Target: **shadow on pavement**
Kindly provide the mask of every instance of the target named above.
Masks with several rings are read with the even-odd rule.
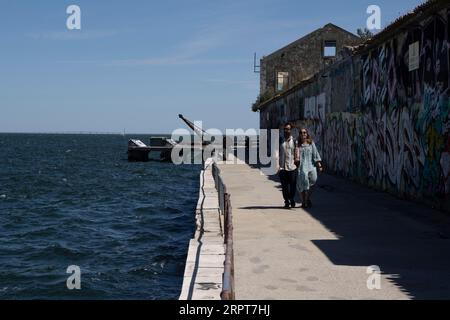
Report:
[[[360,266],[367,267],[377,265],[391,282],[413,299],[450,299],[450,215],[434,210],[423,205],[399,199],[389,194],[376,191],[362,185],[350,181],[325,174],[321,174],[314,192],[314,207],[305,211],[335,234],[338,240],[311,240],[333,264],[343,266]],[[279,183],[278,176],[269,176],[268,179]],[[251,164],[252,168],[260,169],[261,166]]]

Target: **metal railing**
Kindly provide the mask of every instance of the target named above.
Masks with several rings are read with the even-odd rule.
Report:
[[[220,213],[223,215],[224,224],[223,228],[223,232],[225,248],[225,254],[224,271],[222,281],[223,285],[221,295],[222,300],[235,300],[234,281],[234,262],[233,239],[232,209],[231,205],[230,196],[224,183],[219,168],[215,162],[212,167],[212,172],[214,179],[216,188],[218,192]]]
[[[216,163],[213,163],[212,168],[212,172],[215,183],[215,186],[218,193],[219,203],[220,213],[225,216],[225,195],[227,192],[226,186],[223,181],[221,177],[221,173]]]

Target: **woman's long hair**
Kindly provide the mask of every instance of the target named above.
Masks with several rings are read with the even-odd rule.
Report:
[[[310,135],[308,130],[305,128],[303,128],[299,131],[298,144],[300,147],[303,144],[302,139],[302,133],[300,132],[305,131],[307,132],[306,144],[307,142],[308,144],[311,145],[313,144],[313,141]]]

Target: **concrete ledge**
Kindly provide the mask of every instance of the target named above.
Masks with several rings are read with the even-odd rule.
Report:
[[[212,159],[208,159],[203,170],[200,175],[200,186],[199,197],[195,211],[196,221],[196,229],[194,237],[190,242],[188,252],[185,269],[182,289],[179,300],[221,300],[220,296],[222,289],[222,280],[224,269],[225,253],[225,249],[222,226],[222,219],[219,208],[219,204],[218,193],[215,187],[215,182],[212,173]]]

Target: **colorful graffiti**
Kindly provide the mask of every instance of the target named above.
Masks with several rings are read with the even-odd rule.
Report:
[[[449,60],[448,19],[442,14],[428,19],[421,29],[417,27],[394,38],[362,57],[362,99],[361,114],[353,114],[328,116],[325,128],[325,152],[327,161],[334,171],[350,176],[364,177],[370,184],[411,196],[428,197],[437,197],[450,194],[449,182],[450,158],[448,119],[449,115]],[[420,68],[410,72],[408,61],[410,44],[416,41],[420,42]],[[361,158],[354,158],[355,150],[361,150]],[[352,158],[346,153],[352,152]]]
[[[324,132],[324,127],[326,119],[326,97],[325,93],[321,93],[320,95],[316,96],[308,97],[304,99],[304,113],[303,117],[305,120],[299,123],[296,127],[304,127],[308,130],[315,141],[319,151],[322,152],[323,147],[322,143],[322,139]]]
[[[448,210],[450,209],[450,51],[450,10],[446,9],[397,32],[377,47],[367,52],[351,56],[348,63],[337,64],[333,67],[341,72],[332,71],[325,77],[318,77],[318,81],[291,94],[294,98],[284,101],[294,117],[296,109],[304,111],[296,120],[297,127],[308,127],[321,152],[328,170],[383,190],[410,197],[432,200]],[[351,101],[360,106],[354,109],[348,101],[350,95],[357,98]],[[277,106],[273,105],[269,112],[279,112]]]
[[[449,49],[450,45],[447,19],[442,13],[425,21],[422,27],[416,27],[395,37],[363,56],[355,56],[354,59],[361,59],[361,113],[335,112],[327,115],[318,133],[316,124],[311,126],[323,148],[322,152],[328,168],[337,173],[386,190],[413,197],[448,197],[450,193],[449,78]],[[410,44],[418,41],[420,48],[420,63],[418,69],[410,71],[409,58]],[[305,108],[305,116],[312,113]]]

